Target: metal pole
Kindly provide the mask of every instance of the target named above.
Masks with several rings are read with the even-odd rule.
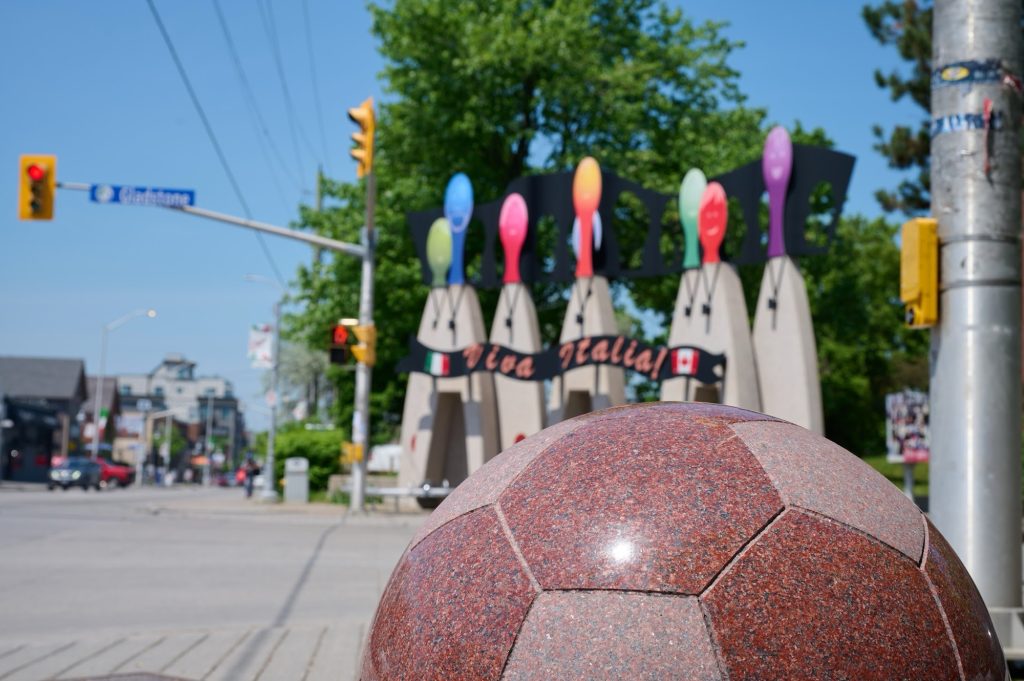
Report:
[[[208,409],[206,429],[206,440],[204,450],[206,461],[203,467],[203,486],[210,486],[210,458],[212,454],[212,436],[213,420],[214,394],[210,393],[208,401]]]
[[[274,398],[270,408],[270,422],[268,434],[267,449],[264,474],[264,484],[260,500],[276,502],[278,498],[276,493],[274,452],[275,444],[277,407],[280,400],[278,386],[280,338],[280,326],[281,300],[274,303],[274,333],[273,340],[272,389]]]
[[[170,465],[172,453],[172,433],[173,413],[170,411],[167,415],[165,429],[165,440],[167,444],[167,454],[165,462],[164,485],[167,486],[169,479],[168,475],[170,472],[171,467]]]
[[[353,415],[352,432],[353,442],[362,453],[360,459],[352,465],[352,492],[350,500],[350,512],[363,512],[366,486],[366,460],[369,454],[369,403],[372,373],[371,367],[360,362],[356,368],[355,410]],[[374,220],[376,193],[375,182],[375,173],[371,171],[367,176],[366,224],[362,234],[364,254],[362,265],[359,314],[360,326],[373,326],[374,276],[374,257],[375,247]]]
[[[931,88],[932,119],[952,123],[944,128],[935,127],[931,145],[932,214],[937,219],[940,244],[940,323],[932,332],[931,429],[932,454],[930,504],[932,519],[964,562],[989,608],[1021,606],[1021,426],[1020,419],[1021,269],[1020,236],[1021,222],[1019,129],[1021,112],[1019,94],[1003,79]],[[935,0],[933,30],[933,69],[940,69],[960,62],[998,60],[1008,75],[1020,75],[1020,0]]]
[[[91,458],[94,462],[98,457],[100,436],[100,424],[101,408],[103,396],[103,384],[104,378],[108,339],[108,325],[104,325],[102,333],[99,375],[97,377],[94,397],[93,426],[94,424],[91,454]]]

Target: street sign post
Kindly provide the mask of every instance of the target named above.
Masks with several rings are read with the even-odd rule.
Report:
[[[142,206],[154,206],[178,208],[195,205],[195,191],[192,190],[99,184],[92,184],[89,189],[90,201],[107,204],[114,203]]]

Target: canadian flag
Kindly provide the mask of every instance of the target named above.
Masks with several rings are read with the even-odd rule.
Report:
[[[437,352],[429,351],[426,356],[425,366],[425,370],[429,373],[435,376],[447,376],[450,371],[450,360],[447,354]]]
[[[672,360],[673,374],[678,375],[693,375],[697,373],[699,355],[697,350],[693,349],[682,348],[674,350]]]

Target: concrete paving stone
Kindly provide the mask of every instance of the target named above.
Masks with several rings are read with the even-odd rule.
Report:
[[[344,621],[327,627],[319,648],[313,657],[311,666],[304,681],[336,681],[346,679],[357,679],[359,670],[363,639],[368,628],[369,622]]]
[[[143,651],[137,656],[123,664],[113,671],[121,673],[144,672],[161,673],[204,639],[208,634],[191,632],[167,635],[157,644]]]
[[[312,627],[304,626],[288,628],[286,635],[270,656],[256,678],[258,680],[291,679],[297,681],[306,677],[311,666],[313,654],[318,645],[321,636],[325,631],[326,627]]]
[[[75,641],[56,641],[39,645],[26,645],[14,651],[0,659],[0,680],[6,681],[24,669],[27,669],[45,660],[50,656],[59,654],[69,649],[75,645]]]
[[[210,673],[202,681],[237,681],[243,679],[255,680],[259,677],[261,670],[265,667],[277,648],[282,643],[288,632],[287,628],[276,627],[256,630],[238,646]]]
[[[51,653],[37,663],[23,669],[7,677],[4,681],[34,681],[54,678],[106,650],[115,647],[122,639],[107,640],[102,639],[76,641],[74,645],[59,652]]]
[[[194,679],[203,679],[208,675],[236,648],[250,635],[250,630],[234,630],[232,631],[217,631],[211,632],[194,647],[164,669],[162,673],[172,676]]]
[[[81,659],[72,667],[61,673],[56,674],[58,679],[76,679],[111,673],[122,664],[139,655],[148,648],[162,640],[162,636],[156,635],[147,636],[133,636],[122,638],[112,637],[109,641],[107,646],[95,652],[92,656]]]

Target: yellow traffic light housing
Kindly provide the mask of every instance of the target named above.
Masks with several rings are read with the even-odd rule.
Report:
[[[356,361],[369,367],[373,367],[376,359],[376,353],[375,353],[377,334],[375,325],[366,325],[364,326],[354,326],[352,329],[358,343],[351,348],[352,355],[355,357]]]
[[[358,163],[357,170],[357,177],[362,178],[372,172],[375,125],[375,116],[373,106],[373,98],[369,97],[357,107],[348,108],[348,117],[360,127],[360,132],[353,133],[351,137],[357,146],[349,152]]]
[[[339,458],[340,463],[349,465],[363,461],[363,445],[350,442],[343,442],[341,445],[341,455]]]
[[[925,328],[933,326],[938,322],[938,250],[937,221],[931,218],[913,218],[902,226],[901,245],[900,298],[905,305],[906,325],[912,328]]]
[[[19,220],[49,220],[53,218],[54,199],[56,187],[56,155],[21,155],[19,163]]]

